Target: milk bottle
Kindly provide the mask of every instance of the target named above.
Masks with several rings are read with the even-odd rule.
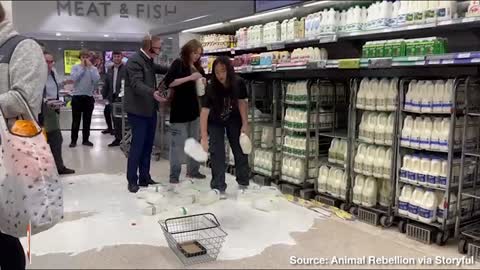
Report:
[[[447,185],[448,167],[448,163],[446,160],[442,160],[441,165],[441,171],[438,178],[437,186],[445,186]]]
[[[380,195],[379,204],[385,207],[388,207],[391,203],[391,184],[390,179],[381,179],[382,183],[381,188],[379,193]]]
[[[410,142],[410,147],[417,149],[420,149],[420,144],[421,136],[423,129],[423,117],[417,117],[414,121],[414,126],[411,137]]]
[[[427,190],[424,194],[422,200],[422,202],[420,206],[418,211],[419,217],[419,221],[429,224],[429,223],[433,223],[437,219],[436,217],[436,213],[438,205],[438,202],[436,194],[431,190]]]
[[[428,2],[427,10],[425,12],[425,22],[428,23],[435,23],[437,17],[436,10],[439,5],[439,1],[433,1],[431,0],[426,2]]]
[[[298,179],[304,179],[305,177],[304,165],[304,161],[300,159],[296,159],[295,162],[295,168],[294,176]]]
[[[386,113],[380,113],[377,118],[377,123],[375,128],[374,129],[374,140],[376,144],[385,144],[385,135],[387,128],[388,121],[388,117]]]
[[[385,158],[386,152],[385,148],[381,147],[377,147],[374,159],[373,166],[373,176],[377,178],[381,178],[383,175],[383,165]]]
[[[331,145],[328,152],[328,161],[332,163],[336,163],[337,162],[336,157],[335,150],[336,152],[336,147],[338,140],[339,139],[333,139],[331,143]]]
[[[359,125],[359,139],[363,141],[366,141],[367,134],[366,133],[366,127],[368,123],[367,124],[368,117],[370,113],[371,112],[364,112],[362,115],[360,124]]]
[[[409,180],[417,183],[418,181],[418,177],[417,179],[418,174],[420,174],[421,161],[419,157],[417,156],[413,156],[411,160],[411,169],[408,173],[408,176]]]
[[[394,111],[396,110],[397,102],[398,91],[397,90],[398,78],[393,78],[390,82],[386,98],[386,110],[390,111]]]
[[[365,109],[366,103],[366,95],[367,87],[369,87],[369,79],[367,78],[363,78],[360,84],[358,93],[357,94],[357,100],[356,107],[360,109]]]
[[[319,12],[315,13],[314,13],[312,17],[311,35],[314,36],[318,36],[320,33],[320,29],[321,13]]]
[[[426,81],[418,81],[414,92],[413,93],[412,110],[416,112],[421,112],[422,104],[422,99],[425,94],[425,89]]]
[[[363,172],[366,176],[371,176],[373,173],[373,167],[376,148],[374,145],[370,145],[367,149],[367,154],[365,157],[364,163]]]
[[[451,224],[455,222],[456,209],[457,199],[456,195],[452,192],[451,194],[450,192],[450,203],[448,203],[447,198],[447,194],[442,194],[441,198],[439,202],[436,215],[437,217],[437,221],[442,224],[443,224],[445,218],[447,218],[447,210],[448,212],[448,217],[447,224]]]
[[[452,96],[454,84],[454,81],[451,79],[449,79],[445,84],[443,95],[442,110],[442,112],[446,113],[450,113],[452,108]]]
[[[387,95],[390,84],[389,85],[389,80],[385,78],[381,79],[381,80],[377,89],[375,101],[377,111],[383,111],[387,110]]]
[[[435,94],[435,86],[432,81],[426,81],[426,82],[423,86],[423,88],[421,94],[421,112],[426,113],[432,112],[433,110],[433,97]]]
[[[362,197],[363,189],[365,185],[365,177],[362,175],[357,175],[355,178],[355,184],[353,190],[353,203],[360,205],[362,200]]]
[[[412,146],[411,145],[412,134],[414,123],[413,117],[411,116],[407,116],[404,121],[404,122],[401,135],[401,146],[408,147]]]
[[[401,191],[401,194],[399,198],[399,203],[398,210],[399,214],[406,216],[410,215],[409,214],[409,205],[411,200],[413,200],[413,195],[412,197],[413,190],[412,186],[408,185],[404,185]]]
[[[420,207],[421,207],[423,199],[424,191],[422,188],[418,187],[416,187],[412,195],[412,197],[409,204],[409,210],[408,215],[411,219],[416,220],[420,219],[419,218],[418,213]]]
[[[281,27],[281,39],[282,41],[286,41],[287,39],[287,34],[288,26],[287,28],[288,22],[290,20],[286,19],[283,22],[282,20]]]
[[[384,139],[385,137],[384,143],[387,145],[393,145],[393,134],[395,117],[395,113],[390,113],[387,120],[387,124],[385,130],[385,134]]]
[[[430,143],[430,149],[435,150],[439,150],[440,148],[440,140],[442,136],[442,119],[440,118],[434,118],[432,131]]]
[[[332,196],[336,197],[340,197],[341,189],[343,178],[343,171],[339,169],[338,168],[335,172],[335,178],[332,190]]]
[[[385,158],[383,162],[383,173],[382,177],[386,179],[390,179],[391,175],[391,167],[393,155],[391,147],[386,150],[385,157]]]
[[[329,170],[329,172],[327,182],[327,192],[331,194],[333,194],[334,187],[334,183],[336,179],[335,174],[337,169],[333,167],[332,166]]]
[[[318,192],[323,193],[327,191],[327,184],[329,173],[329,169],[326,165],[322,165],[319,170],[318,183],[317,188]]]
[[[439,4],[437,11],[437,21],[441,21],[448,20],[452,19],[456,9],[456,1],[439,1],[438,0]]]
[[[408,155],[406,155],[403,157],[403,161],[402,166],[400,170],[400,178],[404,180],[409,180],[409,174],[408,174],[411,169],[411,162],[412,156]]]
[[[430,185],[434,186],[438,186],[438,184],[436,184],[440,181],[438,179],[441,173],[442,166],[441,164],[441,160],[437,158],[433,158],[430,165],[430,169],[429,174],[427,177],[427,183]]]
[[[377,182],[375,178],[371,177],[367,177],[366,181],[365,182],[365,187],[363,188],[362,197],[362,205],[368,207],[372,207],[376,205],[377,203],[377,195],[378,191]]]
[[[448,151],[448,144],[450,129],[450,119],[446,118],[445,117],[442,121],[442,127],[440,135],[439,146],[439,150]]]
[[[375,130],[378,117],[378,114],[376,113],[370,113],[368,116],[367,121],[368,119],[367,124],[365,127],[365,141],[369,143],[373,143],[374,142],[375,134]]]
[[[379,91],[377,90],[379,87],[379,81],[376,79],[372,79],[370,82],[369,86],[370,86],[366,91],[366,100],[365,109],[373,111],[376,107],[375,106],[376,98],[375,100],[376,93]]]
[[[420,169],[418,174],[417,175],[417,181],[421,183],[425,183],[427,181],[427,177],[429,174],[430,173],[431,161],[429,158],[423,157],[420,162]]]
[[[442,80],[437,80],[435,83],[435,88],[433,97],[432,102],[432,112],[439,113],[439,112],[443,112],[443,108],[442,103],[443,105],[443,99],[445,88],[445,82]]]
[[[431,139],[432,135],[433,123],[430,117],[425,117],[423,121],[423,126],[421,130],[420,144],[420,148],[423,149],[431,149]]]
[[[354,171],[357,173],[363,173],[363,165],[365,158],[365,153],[367,146],[367,145],[362,143],[358,146],[354,161]]]
[[[404,109],[409,111],[413,111],[413,107],[417,82],[416,80],[412,80],[409,84],[407,94],[406,92],[405,100]]]

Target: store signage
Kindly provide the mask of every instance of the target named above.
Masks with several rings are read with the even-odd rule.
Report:
[[[114,15],[119,15],[119,17],[128,19],[131,16],[144,19],[160,19],[177,13],[177,6],[172,3],[155,4],[161,1],[154,1],[153,3],[137,2],[133,1],[125,2],[121,2],[118,10],[114,9],[111,1],[57,1],[57,15],[60,16],[68,14],[68,16],[91,17],[111,17]]]
[[[81,60],[80,59],[80,50],[64,50],[64,73],[66,74],[70,74],[71,72],[72,67],[75,65],[80,64]]]

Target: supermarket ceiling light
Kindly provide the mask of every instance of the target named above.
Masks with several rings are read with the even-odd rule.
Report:
[[[57,36],[61,36],[62,34],[57,32],[56,35]]]
[[[252,20],[267,16],[287,12],[291,10],[291,8],[283,8],[285,9],[276,10],[264,13],[257,14],[250,16],[242,18],[232,20],[229,22],[234,23],[239,22]]]
[[[109,37],[109,35],[107,34],[102,35],[105,37]]]
[[[308,7],[315,6],[323,4],[327,4],[333,1],[328,0],[326,1],[317,1],[309,3],[304,4],[303,7]]]
[[[204,30],[207,30],[211,28],[215,28],[220,26],[224,24],[223,22],[219,22],[221,23],[217,23],[203,26],[189,29],[183,30],[182,33],[191,32],[196,32]]]

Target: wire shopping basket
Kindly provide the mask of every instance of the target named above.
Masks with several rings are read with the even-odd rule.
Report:
[[[214,214],[208,213],[166,219],[165,221],[160,220],[159,222],[169,246],[181,261],[185,265],[190,265],[215,261],[225,240],[227,233],[221,229],[220,225]]]

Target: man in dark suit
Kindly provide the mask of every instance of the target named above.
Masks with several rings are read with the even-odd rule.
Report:
[[[160,54],[161,46],[161,39],[157,36],[148,36],[143,39],[142,48],[135,54],[131,57],[127,63],[127,74],[125,88],[125,109],[128,114],[128,119],[132,132],[132,140],[129,152],[127,170],[128,190],[133,193],[137,192],[140,186],[145,187],[151,184],[157,184],[152,179],[150,175],[150,163],[155,134],[157,119],[158,102],[154,99],[157,83],[155,74],[165,74],[168,68],[162,66],[154,63],[154,58]]]
[[[126,80],[126,67],[122,61],[123,57],[122,53],[118,51],[114,51],[112,55],[114,65],[109,69],[106,75],[105,82],[103,86],[102,93],[103,98],[106,102],[104,112],[105,119],[108,127],[108,129],[101,132],[105,134],[111,133],[115,136],[115,140],[107,146],[112,147],[119,146],[122,138],[122,124],[120,118],[113,118],[113,129],[112,126],[112,103],[115,102],[121,101],[121,98],[119,96],[121,89],[122,80]]]

